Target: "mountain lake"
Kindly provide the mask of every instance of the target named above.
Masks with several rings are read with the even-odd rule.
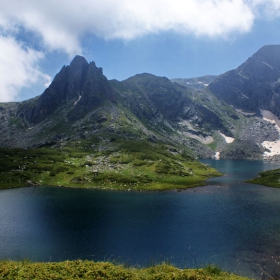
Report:
[[[46,186],[0,190],[0,259],[43,261],[56,261],[78,259],[87,259],[99,261],[110,261],[139,266],[145,266],[166,261],[182,268],[204,266],[208,264],[215,264],[227,271],[257,279],[266,271],[271,275],[276,275],[280,269],[276,262],[280,259],[280,189],[242,183],[247,179],[255,177],[259,171],[280,168],[280,163],[259,161],[203,160],[203,162],[210,165],[225,174],[226,176],[210,179],[207,186],[178,191],[146,192],[129,192],[51,187]]]

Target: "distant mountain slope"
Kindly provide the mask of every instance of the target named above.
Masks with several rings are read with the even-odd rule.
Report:
[[[122,102],[126,108],[130,108],[133,113],[147,125],[158,132],[165,128],[170,133],[186,133],[198,135],[202,137],[206,137],[212,134],[212,130],[220,130],[226,134],[231,135],[231,131],[228,127],[230,122],[227,118],[238,118],[237,114],[230,108],[220,103],[212,94],[201,91],[194,92],[178,84],[174,84],[168,79],[164,77],[159,77],[149,74],[139,74],[122,82],[115,81],[111,84],[122,98]],[[223,110],[232,112],[224,116]]]
[[[204,76],[191,78],[181,78],[171,79],[172,82],[177,83],[181,85],[185,86],[191,89],[203,89],[209,85],[209,84],[215,80],[217,76],[213,75],[208,75]]]
[[[270,111],[277,116],[280,117],[280,45],[270,45],[263,47],[258,51],[244,63],[236,69],[225,73],[216,78],[209,86],[210,91],[220,99],[237,108],[251,113],[260,114],[260,109]]]
[[[23,102],[5,103],[0,103],[0,147],[18,147],[25,148],[47,146],[60,147],[72,140],[78,141],[98,137],[105,143],[115,139],[156,142],[171,144],[184,149],[198,157],[253,158],[261,158],[265,155],[269,156],[270,142],[275,141],[274,146],[280,141],[276,123],[280,124],[280,97],[280,45],[266,46],[261,49],[238,68],[217,77],[213,76],[208,76],[189,79],[177,79],[172,81],[165,77],[159,77],[146,73],[136,75],[124,81],[108,80],[94,62],[88,63],[84,57],[76,56],[69,66],[63,66],[50,85],[42,95]]]

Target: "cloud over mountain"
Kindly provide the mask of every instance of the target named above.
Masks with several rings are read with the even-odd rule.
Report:
[[[12,100],[17,95],[17,91],[28,82],[45,82],[48,78],[38,70],[37,66],[44,53],[55,51],[63,51],[71,56],[83,53],[82,37],[93,34],[107,40],[119,39],[127,41],[149,34],[156,34],[168,32],[212,38],[227,37],[234,33],[245,33],[250,31],[257,17],[266,16],[280,16],[280,5],[279,0],[163,0],[99,0],[91,1],[87,0],[73,1],[62,0],[58,2],[53,0],[45,1],[30,0],[26,1],[12,0],[8,1],[0,0],[1,7],[0,16],[0,49],[10,46],[11,55],[9,59],[0,55],[1,71],[1,83],[3,79],[3,69],[10,69],[15,66],[13,57],[23,55],[26,59],[23,67],[18,67],[18,76],[23,77],[20,82],[11,78],[5,80],[3,89],[0,95],[0,100]],[[36,39],[36,43],[28,41],[30,34]],[[31,73],[37,73],[31,77]]]
[[[50,84],[51,79],[48,75],[44,74],[38,69],[37,65],[39,60],[43,57],[42,53],[29,48],[18,42],[12,37],[8,37],[0,36],[0,44],[1,48],[0,55],[0,101],[3,102],[13,101],[16,100],[17,95],[20,89],[24,87],[29,87],[37,83],[42,83],[46,85],[46,86]]]
[[[3,28],[21,25],[25,28],[41,36],[46,47],[52,49],[61,49],[72,55],[81,51],[81,48],[79,39],[86,33],[92,33],[107,39],[120,39],[129,40],[150,33],[173,31],[180,33],[193,34],[199,36],[224,36],[231,32],[244,32],[249,31],[253,23],[254,15],[248,4],[241,0],[223,0],[219,1],[213,0],[201,0],[203,1],[191,0],[187,1],[181,0],[137,0],[133,1],[121,0],[92,1],[84,0],[77,2],[62,0],[58,3],[52,0],[44,3],[33,0],[24,3],[17,0],[12,0],[2,6],[0,23]]]

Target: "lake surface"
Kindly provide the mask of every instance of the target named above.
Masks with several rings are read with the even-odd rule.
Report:
[[[45,187],[32,187],[0,191],[0,259],[20,260],[26,258],[36,261],[58,261],[68,259],[117,260],[133,265],[145,265],[166,260],[180,267],[194,267],[214,263],[231,272],[260,279],[262,270],[268,270],[270,274],[276,275],[280,267],[274,264],[274,257],[280,256],[280,189],[242,183],[246,179],[255,177],[259,171],[270,169],[280,168],[280,164],[258,161],[203,160],[226,175],[222,177],[209,179],[209,186],[190,189],[185,191],[143,192],[127,192]]]

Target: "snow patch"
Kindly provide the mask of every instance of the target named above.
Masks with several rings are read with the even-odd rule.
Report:
[[[269,157],[276,155],[280,155],[280,140],[276,140],[278,141],[264,141],[261,145],[268,150],[263,153],[264,158]],[[264,120],[271,122],[276,124],[276,127],[280,135],[280,121],[276,115],[275,115],[271,112],[267,110],[264,110],[260,109],[262,115]]]
[[[249,97],[244,94],[241,93],[241,94],[244,98],[249,99]]]
[[[276,140],[278,141],[264,141],[262,144],[263,147],[269,150],[270,151],[265,151],[264,153],[264,157],[268,157],[276,155],[280,155],[280,140]]]
[[[272,66],[265,62],[262,62],[263,64],[267,66],[273,70],[275,69],[272,67]]]
[[[214,159],[219,160],[220,158],[220,152],[216,152],[214,156]]]
[[[280,134],[280,121],[278,117],[271,112],[267,110],[264,110],[260,109],[262,115],[264,120],[268,121],[272,123],[275,123]]]
[[[79,102],[82,97],[80,94],[78,98],[74,103],[74,106]]]
[[[255,113],[251,113],[243,111],[241,110],[243,109],[239,109],[235,108],[234,107],[235,106],[231,105],[232,109],[233,107],[236,112],[237,112],[242,114],[246,116],[250,116],[255,115]]]
[[[232,143],[235,139],[236,138],[230,137],[229,137],[225,135],[219,131],[220,133],[224,138],[227,143]]]

